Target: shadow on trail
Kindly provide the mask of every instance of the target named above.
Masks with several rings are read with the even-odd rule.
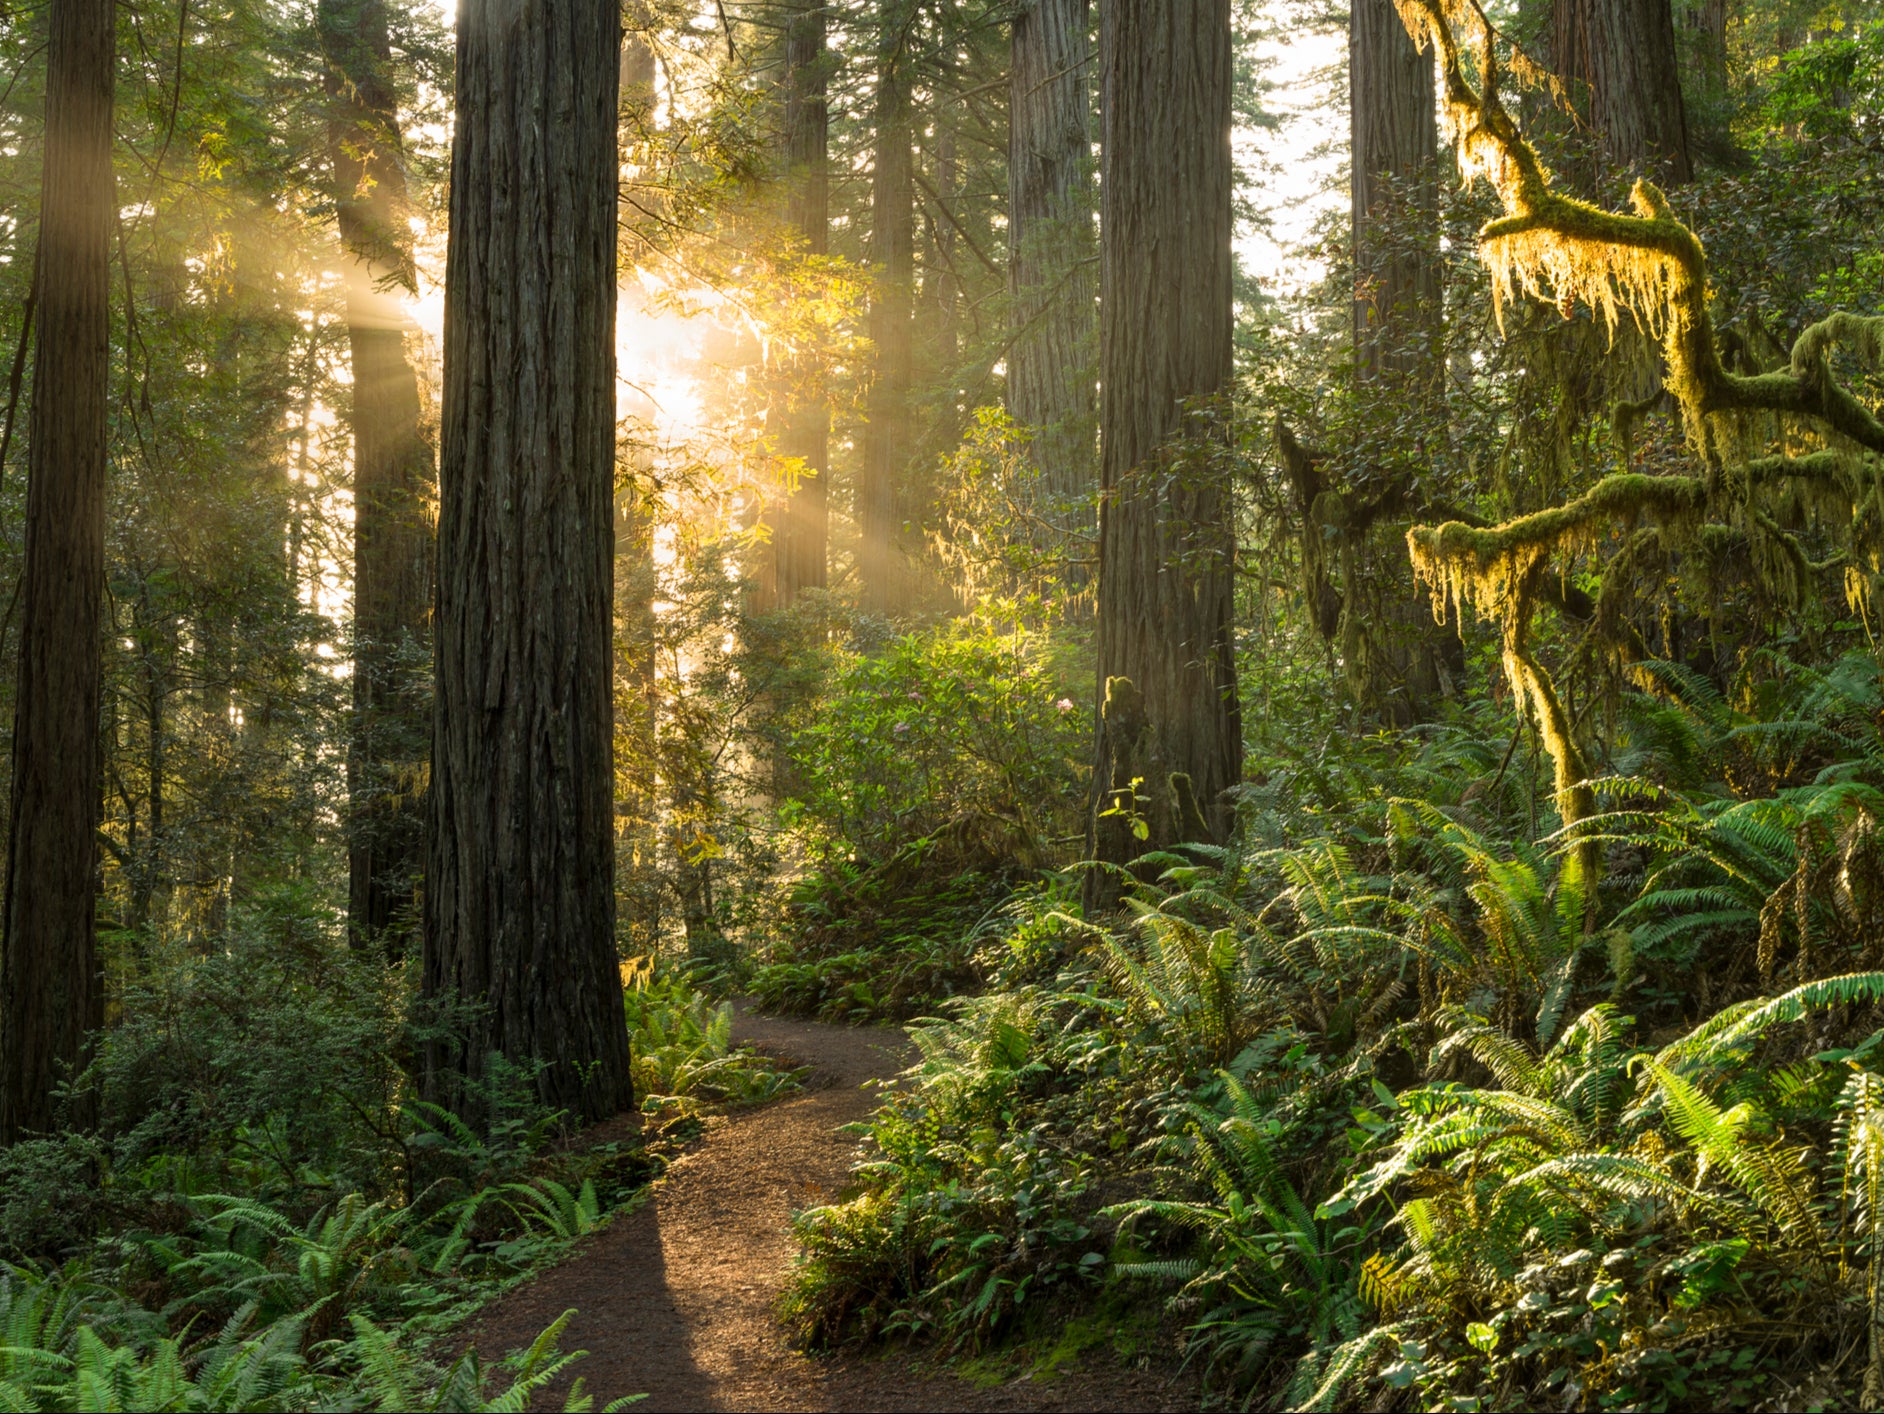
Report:
[[[900,1033],[882,1028],[851,1028],[755,1015],[740,1007],[736,1038],[813,1068],[802,1095],[711,1123],[700,1145],[674,1163],[642,1208],[583,1243],[567,1259],[492,1305],[471,1336],[487,1359],[528,1343],[565,1309],[576,1308],[562,1347],[591,1353],[534,1402],[538,1409],[560,1409],[572,1379],[581,1376],[599,1408],[628,1394],[646,1393],[635,1414],[690,1411],[1194,1409],[1194,1388],[1146,1371],[1101,1368],[1039,1383],[1024,1374],[993,1389],[918,1368],[908,1355],[809,1357],[793,1348],[775,1313],[794,1261],[790,1214],[836,1196],[848,1179],[858,1144],[840,1128],[871,1116],[883,1099],[866,1081],[893,1077],[910,1063],[912,1049]]]

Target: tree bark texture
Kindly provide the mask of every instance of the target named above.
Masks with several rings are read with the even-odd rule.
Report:
[[[1418,51],[1390,0],[1353,0],[1350,11],[1351,233],[1354,254],[1353,355],[1361,405],[1376,430],[1435,393],[1440,380],[1437,131],[1434,55]],[[1312,500],[1302,503],[1304,558],[1326,565],[1329,550],[1338,551],[1343,587],[1336,626],[1349,688],[1356,701],[1387,720],[1404,724],[1424,717],[1443,688],[1438,656],[1457,639],[1434,625],[1427,596],[1413,579],[1404,544],[1404,526],[1396,515],[1322,519]],[[1352,499],[1418,500],[1417,488],[1385,485],[1393,474],[1380,471],[1366,436],[1352,450]],[[1318,595],[1313,604],[1319,626],[1327,628],[1326,602]],[[1320,474],[1291,469],[1298,490]]]
[[[1226,391],[1232,374],[1231,43],[1229,0],[1136,0],[1106,7],[1101,46],[1104,122],[1101,364],[1103,395],[1098,662],[1102,699],[1095,764],[1094,857],[1122,864],[1141,851],[1182,842],[1186,820],[1180,775],[1220,840],[1232,821],[1223,793],[1241,779],[1241,732],[1232,651],[1232,534],[1230,490],[1210,403]],[[1134,777],[1145,800],[1130,801]]]
[[[1692,47],[1699,96],[1707,103],[1718,104],[1726,98],[1728,86],[1727,51],[1728,0],[1698,0],[1689,6],[1685,14],[1685,22],[1695,35]]]
[[[1417,50],[1391,0],[1352,0],[1350,15],[1351,225],[1355,264],[1354,347],[1357,371],[1363,379],[1379,373],[1410,375],[1433,362],[1434,347],[1419,337],[1421,323],[1431,326],[1438,303],[1437,134],[1434,55]]]
[[[379,942],[397,953],[403,933],[413,925],[424,854],[423,776],[429,745],[429,618],[433,569],[433,536],[427,507],[433,491],[433,451],[422,429],[418,376],[407,354],[407,324],[398,293],[413,284],[403,147],[394,92],[385,0],[322,0],[317,11],[329,104],[329,151],[345,269],[352,383],[355,531],[353,720],[348,762],[351,809],[349,930],[356,947]]]
[[[96,831],[100,808],[102,653],[110,301],[110,242],[116,215],[111,145],[115,62],[114,0],[54,0],[50,7],[45,146],[36,277],[37,338],[29,419],[30,447],[3,958],[0,970],[0,1144],[54,1125],[54,1084],[82,1062],[87,1034],[102,1025],[102,999],[95,955]]]
[[[447,275],[435,661],[436,689],[425,899],[424,993],[474,1006],[461,1043],[429,1045],[422,1079],[430,1096],[473,1118],[483,1113],[477,1086],[491,1053],[537,1070],[539,1099],[595,1121],[630,1101],[627,1039],[614,938],[611,652],[619,15],[614,0],[469,0],[458,10],[457,98]]]
[[[1641,170],[1665,185],[1684,184],[1693,177],[1670,0],[1552,0],[1552,61],[1560,76],[1588,85],[1590,124],[1599,136],[1601,155],[1608,165]]]
[[[1084,529],[1091,516],[1087,503],[1094,489],[1096,421],[1095,396],[1098,322],[1089,90],[1090,0],[1039,0],[1012,21],[1011,40],[1008,234],[1012,339],[1007,355],[1007,405],[1013,419],[1032,433],[1031,455],[1045,509],[1058,524]]]
[[[795,358],[788,374],[778,446],[779,456],[799,468],[799,479],[788,494],[773,539],[773,598],[779,606],[789,606],[802,591],[827,586],[829,507],[828,490],[830,411],[815,356]],[[827,12],[821,0],[809,0],[791,17],[786,36],[786,98],[784,115],[788,226],[803,255],[819,259],[829,254],[829,149]]]
[[[880,39],[872,201],[872,261],[876,271],[867,324],[874,352],[873,375],[867,399],[857,506],[860,535],[859,565],[865,611],[885,615],[901,607],[903,578],[898,561],[898,490],[909,452],[915,235],[912,72],[908,43],[913,19],[912,0],[900,0],[885,7]]]

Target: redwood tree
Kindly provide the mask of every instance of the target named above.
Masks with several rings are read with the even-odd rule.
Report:
[[[614,939],[612,808],[611,589],[619,9],[614,0],[466,0],[459,10],[447,276],[435,648],[436,696],[424,917],[426,995],[468,1003],[456,1041],[430,1043],[423,1062],[426,1092],[474,1118],[483,1111],[476,1085],[492,1053],[535,1070],[539,1098],[592,1120],[614,1113],[630,1099],[627,1040]]]
[[[1428,320],[1438,301],[1436,171],[1438,145],[1433,57],[1417,50],[1390,0],[1351,0],[1349,40],[1349,81],[1351,136],[1351,212],[1355,270],[1354,335],[1356,365],[1363,377],[1384,372],[1410,374],[1431,357],[1412,335],[1419,320]]]
[[[901,577],[897,563],[898,485],[909,450],[915,231],[914,203],[912,30],[914,0],[891,0],[880,18],[872,207],[871,259],[876,271],[867,323],[875,357],[862,438],[862,456],[856,500],[861,539],[859,565],[867,611],[885,614],[900,606]]]
[[[1089,115],[1090,0],[1037,0],[1014,17],[1011,37],[1008,236],[1013,338],[1007,353],[1007,405],[1015,421],[1033,432],[1031,453],[1050,512],[1066,523],[1077,519],[1069,509],[1092,493],[1095,455],[1095,365],[1098,316],[1094,262],[1094,212]]]
[[[1662,185],[1685,183],[1693,177],[1684,107],[1679,78],[1679,62],[1670,0],[1553,0],[1551,15],[1551,61],[1561,76],[1581,82],[1588,90],[1590,124],[1599,136],[1601,154],[1606,164],[1643,170]]]
[[[50,7],[45,143],[35,292],[38,328],[29,419],[30,451],[5,912],[4,956],[0,960],[0,1143],[52,1127],[54,1083],[83,1059],[86,1036],[103,1022],[95,950],[96,831],[100,808],[100,752],[111,236],[116,216],[111,146],[115,59],[114,0],[54,0]]]
[[[1106,7],[1101,42],[1104,125],[1101,366],[1103,394],[1098,662],[1102,701],[1096,750],[1094,846],[1097,859],[1120,864],[1142,850],[1227,831],[1231,812],[1223,793],[1241,778],[1241,735],[1232,650],[1232,505],[1212,404],[1227,392],[1232,370],[1231,0],[1138,0]],[[1106,902],[1106,884],[1094,882],[1095,902]]]
[[[830,408],[816,377],[816,358],[797,358],[788,371],[778,446],[779,456],[797,463],[802,474],[787,500],[773,536],[773,588],[776,604],[789,605],[802,590],[826,587],[829,519],[828,489]],[[802,255],[816,258],[828,254],[829,212],[827,11],[821,0],[805,0],[789,19],[785,42],[786,84],[784,123],[788,226]]]
[[[419,381],[406,349],[407,323],[398,295],[413,288],[406,186],[385,0],[321,0],[317,11],[329,99],[329,157],[344,255],[352,384],[355,536],[353,725],[347,769],[353,817],[349,844],[350,932],[356,945],[378,940],[396,948],[401,922],[411,918],[423,859],[423,811],[419,802],[430,727],[427,670],[433,539],[427,511],[433,483],[433,451],[421,428]]]

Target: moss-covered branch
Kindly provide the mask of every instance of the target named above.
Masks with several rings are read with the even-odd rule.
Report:
[[[1499,36],[1476,0],[1396,0],[1415,42],[1437,46],[1444,75],[1446,111],[1462,174],[1468,181],[1484,176],[1498,192],[1506,213],[1480,230],[1480,245],[1499,305],[1520,293],[1568,307],[1582,301],[1603,314],[1612,331],[1623,311],[1662,341],[1669,387],[1679,400],[1696,447],[1709,454],[1725,453],[1738,442],[1737,428],[1714,424],[1750,412],[1777,412],[1802,417],[1874,451],[1884,452],[1884,424],[1830,374],[1827,358],[1832,345],[1842,344],[1873,365],[1884,351],[1884,321],[1837,313],[1801,334],[1786,370],[1748,376],[1729,373],[1723,365],[1707,304],[1707,262],[1700,240],[1673,215],[1662,193],[1651,183],[1638,180],[1632,193],[1633,215],[1610,212],[1559,193],[1499,98]],[[1460,29],[1477,50],[1479,87],[1465,75]]]
[[[1554,766],[1560,811],[1568,824],[1591,810],[1582,757],[1552,682],[1529,649],[1531,621],[1552,561],[1587,551],[1616,529],[1640,525],[1708,542],[1707,531],[1731,529],[1749,543],[1766,578],[1800,595],[1821,571],[1846,563],[1848,592],[1863,595],[1860,560],[1876,565],[1878,548],[1856,544],[1884,514],[1877,460],[1850,448],[1884,454],[1884,423],[1832,374],[1831,353],[1840,346],[1874,367],[1884,355],[1884,320],[1837,313],[1803,332],[1783,370],[1738,374],[1725,368],[1709,310],[1706,251],[1653,184],[1638,180],[1632,191],[1633,214],[1611,212],[1560,193],[1501,100],[1501,66],[1532,84],[1555,84],[1502,40],[1477,0],[1396,0],[1402,19],[1420,48],[1431,42],[1439,54],[1448,133],[1467,183],[1483,177],[1496,189],[1505,213],[1482,227],[1479,242],[1498,310],[1520,295],[1556,303],[1567,316],[1578,302],[1601,314],[1613,334],[1624,312],[1662,345],[1666,387],[1680,407],[1691,444],[1710,469],[1706,475],[1648,476],[1627,469],[1633,428],[1650,404],[1619,404],[1612,426],[1626,466],[1568,503],[1487,528],[1456,522],[1412,527],[1407,538],[1414,569],[1433,591],[1436,613],[1471,606],[1500,623],[1506,675],[1537,721]],[[1819,562],[1753,498],[1764,492],[1843,506],[1851,519],[1852,551]],[[1748,449],[1755,427],[1771,430],[1771,413],[1791,432],[1813,427],[1833,445],[1801,455],[1752,455]],[[1467,75],[1467,50],[1476,61],[1476,83]]]

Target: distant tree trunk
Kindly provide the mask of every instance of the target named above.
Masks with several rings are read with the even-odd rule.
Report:
[[[166,884],[166,783],[168,738],[167,705],[172,688],[171,677],[178,654],[178,621],[167,605],[153,602],[152,575],[140,575],[139,595],[133,606],[132,622],[139,651],[138,674],[145,738],[146,843],[133,862],[130,926],[138,932],[162,923],[160,899]]]
[[[391,54],[385,0],[320,0],[317,15],[326,67],[329,154],[345,268],[352,382],[355,536],[353,717],[348,766],[351,807],[349,932],[356,947],[378,942],[396,955],[413,925],[424,852],[421,782],[429,744],[428,621],[432,588],[432,532],[426,507],[433,491],[433,453],[421,427],[418,376],[406,353],[407,322],[398,293],[414,288],[402,140],[390,70]]]
[[[617,648],[615,665],[616,725],[618,743],[616,809],[620,834],[618,857],[625,870],[616,890],[626,913],[621,932],[631,953],[651,953],[659,944],[662,891],[658,858],[658,702],[655,537],[659,499],[652,472],[641,450],[631,440],[619,448],[614,502]],[[656,70],[655,53],[644,39],[632,34],[623,44],[620,75],[623,149],[644,139],[654,122]],[[630,415],[649,418],[657,411],[653,400],[638,388],[631,393]],[[631,209],[624,202],[620,219],[631,220]]]
[[[788,607],[802,591],[827,587],[830,406],[820,379],[821,361],[813,354],[791,360],[777,448],[781,457],[800,466],[800,478],[788,497],[773,538],[773,590],[776,604]],[[785,139],[788,193],[788,225],[804,256],[823,257],[828,253],[829,212],[827,12],[822,0],[807,0],[790,21],[786,38]]]
[[[955,132],[942,121],[935,124],[928,146],[933,206],[925,222],[929,248],[923,280],[924,326],[930,337],[931,356],[936,374],[952,379],[961,350],[960,321],[963,286],[955,265],[960,236],[954,223],[961,193],[961,169]]]
[[[475,1086],[493,1052],[524,1066],[536,1064],[540,1100],[594,1121],[617,1111],[632,1097],[615,940],[611,659],[612,486],[615,452],[616,163],[619,15],[615,0],[468,0],[459,8],[446,301],[436,636],[436,702],[425,899],[424,994],[473,1007],[462,1042],[427,1046],[422,1084],[427,1095],[475,1118],[483,1114]]]
[[[1559,75],[1588,85],[1591,126],[1599,135],[1603,159],[1608,165],[1641,170],[1663,185],[1682,185],[1693,178],[1670,0],[1553,0],[1551,35],[1552,61]]]
[[[1434,349],[1417,337],[1421,322],[1431,325],[1438,301],[1437,138],[1434,55],[1417,50],[1391,0],[1353,0],[1350,12],[1351,207],[1355,270],[1353,321],[1356,368],[1363,379],[1380,373],[1407,376],[1434,365]]]
[[[82,1062],[87,1034],[102,1025],[102,1000],[95,956],[96,831],[101,805],[102,656],[109,338],[110,240],[116,213],[111,147],[115,62],[114,0],[52,0],[48,51],[46,125],[36,280],[37,338],[29,418],[30,444],[4,941],[0,967],[0,1144],[53,1127],[55,1083]]]
[[[1240,780],[1242,748],[1233,658],[1231,493],[1206,405],[1226,393],[1232,372],[1231,42],[1230,0],[1138,0],[1105,8],[1101,47],[1104,119],[1101,370],[1103,390],[1098,665],[1102,701],[1095,762],[1094,857],[1115,864],[1206,830],[1221,841],[1233,820],[1224,792]],[[1089,902],[1110,902],[1104,876],[1094,871]],[[1199,454],[1172,457],[1174,441],[1189,433]],[[1195,421],[1186,418],[1186,403],[1206,404]]]
[[[1013,420],[1034,433],[1030,456],[1039,473],[1041,497],[1052,519],[1071,528],[1088,528],[1096,458],[1095,396],[1098,317],[1088,78],[1091,0],[1038,0],[1013,20],[1011,39],[1008,227],[1012,341],[1007,356],[1007,405]]]
[[[1354,263],[1353,354],[1360,412],[1390,407],[1395,419],[1430,401],[1442,375],[1439,334],[1437,135],[1434,55],[1417,50],[1390,0],[1353,0],[1350,10],[1351,230]],[[1352,504],[1330,519],[1318,498],[1302,502],[1304,560],[1321,566],[1323,594],[1333,593],[1324,577],[1329,549],[1338,549],[1343,578],[1338,624],[1329,629],[1324,598],[1311,605],[1324,632],[1340,639],[1349,688],[1356,701],[1386,720],[1405,723],[1425,717],[1442,687],[1440,655],[1458,640],[1435,626],[1426,594],[1413,582],[1400,515],[1362,513]],[[1355,485],[1384,483],[1368,434],[1384,423],[1377,414],[1351,449]],[[1419,487],[1401,484],[1387,499],[1418,503]],[[1298,491],[1320,477],[1313,469],[1292,472]],[[1312,468],[1314,457],[1297,448],[1292,468]]]
[[[857,500],[864,609],[883,615],[901,607],[902,577],[897,559],[899,487],[909,449],[909,396],[912,374],[912,312],[915,240],[912,90],[908,44],[912,0],[888,4],[881,20],[872,203],[872,261],[877,270],[867,323],[874,350],[874,372],[868,395]]]
[[[1725,98],[1727,87],[1727,57],[1728,0],[1697,0],[1689,6],[1685,17],[1689,28],[1695,32],[1694,56],[1700,93],[1710,102],[1718,102]]]

